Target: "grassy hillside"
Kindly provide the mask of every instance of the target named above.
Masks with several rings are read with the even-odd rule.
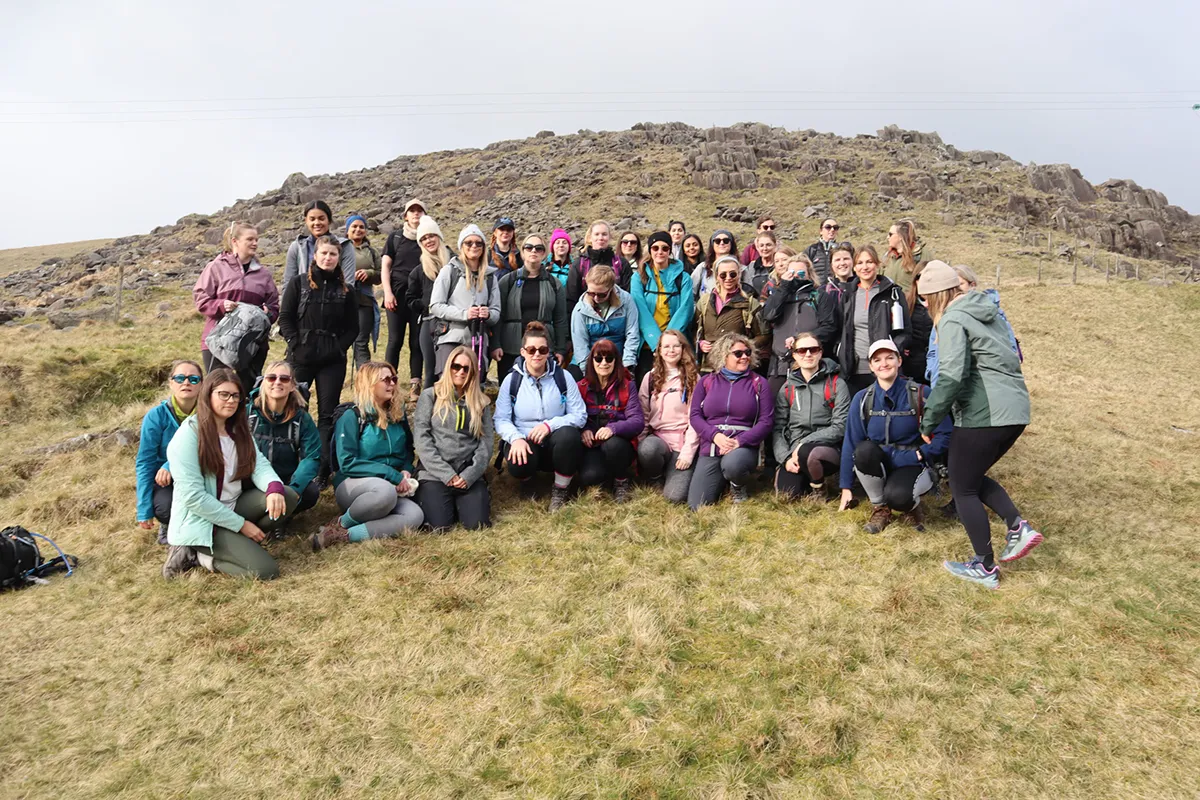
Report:
[[[79,254],[92,251],[110,244],[111,239],[92,240],[22,248],[0,250],[0,276],[19,270],[35,267],[50,259],[66,259]]]
[[[861,532],[865,512],[779,503],[764,490],[736,510],[726,503],[693,515],[642,489],[626,508],[585,496],[554,517],[516,499],[508,477],[493,478],[497,526],[488,532],[419,536],[312,554],[300,538],[273,545],[285,576],[265,586],[193,572],[172,584],[158,577],[164,550],[134,524],[133,451],[109,442],[52,456],[33,449],[82,433],[134,427],[161,389],[170,359],[197,351],[201,324],[184,289],[162,285],[145,292],[122,328],[106,321],[54,332],[38,321],[0,327],[0,519],[51,535],[84,561],[76,577],[0,597],[0,683],[8,701],[0,721],[0,797],[610,797],[1005,796],[1194,797],[1200,733],[1200,592],[1191,551],[1200,500],[1200,415],[1187,392],[1200,291],[1105,280],[1089,269],[1070,287],[1069,269],[995,228],[932,225],[929,234],[937,249],[990,277],[1002,262],[1005,309],[1023,340],[1035,422],[995,472],[1049,539],[1035,554],[1006,571],[1000,592],[953,581],[937,565],[970,550],[960,526],[938,520],[922,535],[897,524],[875,538]],[[879,233],[878,220],[857,212],[842,215],[864,241]],[[295,526],[309,532],[334,512],[328,497]]]

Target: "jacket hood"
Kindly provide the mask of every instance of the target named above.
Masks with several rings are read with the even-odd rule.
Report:
[[[534,380],[538,380],[530,375],[526,367],[526,361],[525,356],[521,355],[516,360],[513,368],[521,373],[524,377],[528,377]],[[551,377],[555,371],[561,369],[558,365],[552,353],[547,358],[547,371],[542,377]],[[570,382],[574,382],[574,378],[569,378]]]
[[[840,374],[840,365],[832,359],[828,358],[822,358],[820,362],[816,373],[813,378],[813,381],[822,381],[827,377],[831,375]],[[792,368],[787,371],[786,378],[786,383],[795,387],[806,386],[812,382],[805,381],[801,372],[798,368]]]
[[[979,291],[971,291],[952,303],[946,310],[942,318],[952,318],[956,316],[969,316],[985,324],[993,322],[999,316],[999,307],[995,301]]]

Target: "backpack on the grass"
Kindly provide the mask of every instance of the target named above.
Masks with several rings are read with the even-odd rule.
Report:
[[[71,575],[78,562],[77,558],[66,554],[50,538],[29,531],[19,526],[11,526],[0,530],[0,589],[25,586],[29,583],[43,583],[45,576],[58,571],[64,571]],[[46,540],[59,554],[48,560],[44,560],[37,543],[38,538]]]

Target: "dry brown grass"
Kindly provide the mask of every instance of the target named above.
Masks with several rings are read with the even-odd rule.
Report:
[[[134,426],[156,392],[142,380],[173,357],[195,351],[200,329],[181,296],[177,321],[163,323],[144,310],[132,330],[100,325],[59,333],[0,328],[1,393],[18,367],[20,391],[1,396],[0,519],[47,533],[85,560],[78,576],[0,597],[0,652],[2,797],[360,796],[375,797],[632,797],[1001,796],[1194,797],[1200,732],[1200,593],[1192,544],[1200,500],[1200,424],[1190,380],[1200,293],[1189,287],[1031,285],[1028,258],[1006,258],[1004,305],[1024,344],[1035,422],[995,473],[1048,538],[1045,546],[1007,571],[998,593],[959,583],[941,572],[937,562],[969,551],[961,527],[937,520],[924,535],[894,524],[882,537],[862,534],[863,513],[784,504],[761,492],[745,507],[722,505],[693,515],[642,489],[627,508],[584,497],[555,517],[516,499],[508,478],[494,479],[497,527],[484,533],[423,536],[311,554],[300,539],[275,545],[285,576],[267,586],[199,574],[166,584],[157,575],[164,551],[133,525],[133,452],[99,448],[53,457],[31,456],[24,449],[85,431]],[[959,239],[960,260],[978,263],[1012,246],[992,231],[986,241]],[[116,373],[101,398],[84,391],[103,369]],[[297,527],[310,529],[333,513],[328,498]],[[65,409],[48,397],[50,389],[82,393]]]
[[[36,267],[49,258],[68,258],[77,254],[97,249],[111,243],[111,239],[91,240],[30,247],[0,250],[0,276],[19,270]]]

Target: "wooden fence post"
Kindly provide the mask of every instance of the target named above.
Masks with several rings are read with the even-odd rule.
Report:
[[[999,290],[1001,283],[1001,275],[1002,265],[997,264],[996,269],[996,276],[995,281],[996,289]]]
[[[1109,283],[1110,277],[1110,265],[1106,264],[1106,273],[1105,278],[1106,284]]]
[[[1043,260],[1039,258],[1037,266],[1037,284],[1040,285],[1042,284],[1042,274]]]
[[[1077,265],[1073,258],[1072,263],[1072,283],[1073,285],[1077,284]]]
[[[115,322],[119,324],[121,320],[123,294],[124,272],[124,263],[118,265],[118,283],[115,310]]]
[[[1140,262],[1136,264],[1135,265],[1135,279],[1140,280]]]

